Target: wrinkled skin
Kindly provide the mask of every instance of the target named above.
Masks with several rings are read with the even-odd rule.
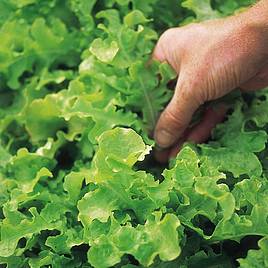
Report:
[[[268,85],[268,26],[268,17],[262,17],[261,13],[268,11],[268,2],[264,0],[244,13],[224,19],[213,20],[177,28],[172,28],[163,33],[156,46],[152,58],[162,62],[166,61],[171,65],[178,75],[178,79],[173,98],[161,115],[155,129],[154,137],[161,151],[156,153],[156,158],[163,163],[170,157],[175,156],[182,144],[186,140],[198,143],[206,141],[215,125],[223,120],[227,108],[223,105],[206,111],[204,117],[198,125],[190,129],[188,127],[194,113],[205,102],[217,99],[229,93],[236,88],[243,90],[254,90],[261,89]]]

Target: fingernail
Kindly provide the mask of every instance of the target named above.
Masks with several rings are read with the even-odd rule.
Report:
[[[167,148],[172,145],[175,141],[176,137],[175,139],[174,135],[169,132],[165,130],[159,130],[156,134],[155,139],[158,146],[162,148]]]

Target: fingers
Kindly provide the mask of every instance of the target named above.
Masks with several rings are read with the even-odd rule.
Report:
[[[162,150],[156,149],[154,152],[154,157],[156,161],[162,164],[164,164],[168,162],[170,153],[171,152],[170,149]]]
[[[165,50],[163,49],[162,40],[160,39],[157,44],[155,48],[154,49],[152,56],[153,59],[161,62],[167,61],[166,60]]]
[[[186,140],[195,143],[201,143],[206,142],[211,135],[212,130],[216,127],[217,124],[222,122],[225,117],[226,112],[228,107],[222,104],[216,107],[211,107],[207,109],[201,122],[194,127],[193,128],[189,133],[186,138]]]
[[[175,158],[178,153],[181,149],[185,141],[189,141],[195,143],[202,143],[207,141],[211,135],[212,130],[216,127],[216,125],[224,120],[227,110],[227,105],[220,104],[216,107],[207,109],[201,122],[195,126],[191,129],[187,129],[184,133],[181,139],[170,149],[163,150],[159,151],[156,150],[154,155],[157,161],[161,163],[166,163],[171,158]]]
[[[168,162],[168,161],[170,158],[171,151],[176,148],[178,153],[181,148],[186,139],[186,138],[190,131],[190,129],[186,129],[182,136],[176,144],[171,148],[166,149],[156,148],[154,152],[154,156],[157,161],[163,164]]]
[[[240,86],[240,88],[244,91],[255,91],[261,89],[262,89],[268,86],[268,64],[266,64],[257,75],[252,78],[245,83]]]
[[[179,78],[177,84],[176,88],[175,93],[171,101],[161,115],[157,123],[154,134],[154,137],[159,147],[163,148],[167,148],[175,144],[182,135],[188,126],[192,118],[193,113],[196,111],[200,104],[192,93],[193,92],[190,88],[184,87],[182,81],[184,80]]]
[[[192,128],[186,136],[184,142],[185,140],[191,142],[198,144],[203,143],[207,141],[211,135],[212,130],[216,127],[216,125],[220,123],[224,120],[227,110],[227,106],[221,104],[216,107],[212,107],[208,109],[207,109],[201,122]],[[181,148],[183,144],[182,143],[178,144],[171,149],[169,154],[169,158],[176,157],[177,154]]]
[[[160,37],[155,47],[152,55],[152,59],[162,62],[166,62],[175,70],[178,75],[179,71],[181,60],[181,55],[180,55],[182,50],[181,47],[181,43],[179,37],[179,28],[171,28],[167,30],[160,36]]]

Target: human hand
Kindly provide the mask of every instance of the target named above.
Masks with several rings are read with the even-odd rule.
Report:
[[[192,24],[179,28],[168,29],[160,38],[153,53],[153,58],[162,62],[166,61],[171,65],[178,75],[178,79],[173,98],[161,115],[155,128],[154,135],[157,145],[165,150],[156,154],[156,158],[160,161],[165,161],[170,157],[176,155],[184,140],[200,143],[206,141],[215,125],[223,120],[226,109],[223,104],[213,109],[206,110],[204,117],[199,124],[190,129],[188,127],[194,113],[205,102],[217,99],[227,94],[237,87],[243,90],[255,90],[263,88],[268,85],[268,32],[267,28],[268,18],[262,21],[260,14],[256,9],[261,7],[257,6],[246,12],[229,18],[209,21],[197,24]]]

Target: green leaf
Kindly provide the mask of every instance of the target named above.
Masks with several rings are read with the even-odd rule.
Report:
[[[130,27],[134,26],[138,24],[143,24],[150,21],[151,20],[146,19],[146,18],[142,12],[138,10],[134,10],[128,14],[124,17],[124,24],[125,24]]]
[[[249,250],[247,257],[244,259],[238,259],[239,263],[240,263],[240,267],[246,268],[253,267],[266,267],[268,264],[268,238],[266,237],[265,237],[258,242],[260,249],[258,250]]]
[[[219,141],[221,145],[227,147],[231,148],[236,148],[236,150],[243,152],[259,152],[264,150],[267,139],[267,134],[264,130],[252,131],[245,131],[245,125],[249,118],[243,114],[242,109],[242,103],[237,103],[236,107],[234,112],[229,116],[228,121],[221,125],[217,126],[213,133],[213,137]],[[249,110],[250,117],[253,117],[255,112],[254,108]]]
[[[165,64],[158,66],[155,62],[151,68],[153,69],[147,69],[143,62],[135,62],[129,69],[130,77],[133,82],[132,86],[131,94],[128,98],[129,104],[138,107],[142,110],[143,115],[143,119],[146,124],[148,128],[148,131],[152,130],[157,120],[158,114],[171,97],[171,92],[167,91],[166,84],[168,81],[174,78],[174,72]],[[160,74],[162,80],[160,83],[156,75]]]
[[[152,133],[159,115],[174,94],[167,86],[177,76],[168,64],[150,61],[153,50],[159,37],[166,29],[190,22],[221,17],[243,10],[247,5],[253,4],[253,0],[216,1],[138,0],[70,0],[66,1],[56,0],[47,1],[35,0],[0,0],[0,185],[0,266],[13,268],[64,267],[153,267],[232,267],[236,260],[229,254],[232,250],[226,240],[234,240],[243,259],[239,259],[242,267],[267,267],[267,188],[268,161],[267,156],[267,90],[249,93],[236,96],[236,105],[232,98],[223,98],[232,108],[226,121],[218,126],[208,144],[198,146],[190,145],[184,146],[177,158],[170,163],[169,169],[157,164],[149,153],[153,142],[149,137]],[[259,249],[249,250],[242,245],[252,237],[262,237],[259,243]]]
[[[235,200],[226,185],[217,183],[221,180],[225,178],[225,175],[219,172],[216,168],[211,172],[207,172],[208,166],[211,170],[213,167],[206,159],[204,160],[198,156],[196,152],[190,147],[186,146],[181,151],[177,157],[174,166],[169,170],[165,170],[163,174],[166,180],[171,180],[179,196],[177,203],[173,204],[176,208],[176,211],[182,223],[196,231],[206,238],[209,238],[200,227],[193,224],[193,220],[199,215],[205,216],[211,221],[216,224],[221,219],[227,220],[232,217],[235,209]],[[217,205],[221,207],[221,212],[217,214],[216,209]]]
[[[116,128],[113,130],[107,131],[102,134],[99,139],[99,147],[97,152],[92,162],[93,171],[92,176],[94,181],[99,181],[106,180],[113,177],[113,173],[117,173],[130,169],[138,161],[142,161],[147,153],[150,151],[150,147],[145,145],[141,137],[131,129]]]
[[[99,38],[97,39],[95,39],[91,45],[90,48],[91,53],[95,56],[101,61],[107,63],[112,61],[115,57],[119,50],[119,49],[118,45],[116,41],[112,41],[111,43],[107,40],[103,40]]]
[[[9,173],[9,177],[15,180],[15,182],[20,189],[21,190],[26,193],[33,191],[33,189],[38,181],[39,181],[41,177],[53,177],[52,173],[49,171],[55,166],[55,162],[49,158],[43,157],[33,153],[29,153],[26,149],[20,149],[17,154],[17,155],[13,157],[10,163],[8,164],[7,169]]]
[[[52,94],[47,96],[45,99],[37,99],[32,102],[29,106],[26,112],[26,128],[29,133],[32,140],[35,143],[41,140],[46,140],[48,137],[53,138],[58,130],[62,128],[66,125],[64,121],[60,116],[60,111],[56,104],[57,100],[57,94]]]
[[[68,192],[69,198],[71,202],[76,203],[76,202],[79,198],[82,186],[83,181],[85,178],[84,174],[83,173],[75,172],[70,172],[65,178],[63,185],[64,189]]]
[[[222,147],[223,148],[214,148],[203,145],[201,147],[203,156],[207,157],[207,161],[209,161],[209,165],[216,168],[220,171],[227,172],[231,172],[235,177],[239,177],[240,175],[247,174],[250,176],[260,176],[262,173],[262,167],[260,162],[255,154],[246,152],[242,152]]]
[[[56,227],[55,224],[51,224],[47,222],[37,213],[36,209],[31,209],[30,212],[32,215],[32,219],[27,219],[23,220],[17,225],[13,225],[9,223],[8,219],[7,219],[1,223],[1,230],[0,253],[0,257],[8,257],[12,255],[15,251],[18,242],[21,238],[26,237],[30,237],[36,233],[38,233],[42,230],[53,229]]]
[[[168,261],[175,259],[180,254],[181,250],[179,244],[179,239],[177,229],[181,224],[175,215],[167,214],[162,220],[158,217],[162,215],[156,214],[155,217],[145,223],[145,225],[140,225],[136,228],[126,226],[122,227],[107,241],[107,237],[102,237],[89,249],[88,256],[89,262],[94,266],[105,267],[113,265],[119,262],[121,256],[125,253],[132,254],[142,265],[147,266],[153,263],[154,258],[158,255],[161,260]],[[105,259],[104,263],[100,263],[100,259]]]
[[[218,17],[219,17],[219,13],[216,11],[212,9],[210,0],[204,0],[200,1],[196,0],[185,0],[182,4],[182,6],[193,11],[196,15],[196,17],[198,21],[203,20],[214,19]]]
[[[96,245],[92,246],[88,253],[88,260],[93,266],[102,268],[112,266],[120,262],[121,256],[122,258],[122,253],[105,237],[101,237],[100,242]]]

